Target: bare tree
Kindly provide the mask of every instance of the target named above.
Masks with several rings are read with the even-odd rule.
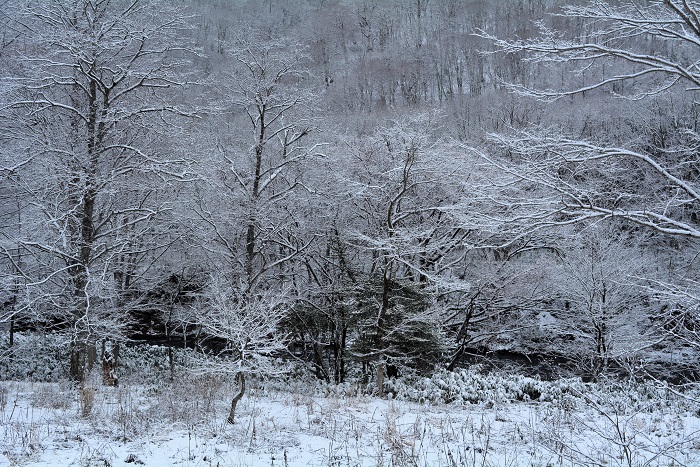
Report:
[[[284,294],[277,291],[252,297],[232,290],[230,284],[220,279],[213,279],[205,301],[198,309],[197,320],[200,324],[204,335],[224,343],[222,345],[212,344],[212,348],[202,354],[204,358],[199,364],[198,371],[203,371],[234,375],[239,385],[238,393],[232,398],[229,414],[227,419],[230,424],[234,423],[237,404],[245,393],[246,375],[255,375],[266,377],[282,374],[287,368],[278,359],[286,353],[286,337],[281,331],[280,323],[286,318],[289,308]]]
[[[218,88],[223,99],[214,118],[226,130],[216,129],[216,157],[207,161],[201,172],[206,173],[195,209],[204,245],[220,268],[212,273],[212,287],[204,291],[206,311],[197,317],[206,343],[207,338],[225,342],[223,349],[213,349],[219,356],[218,364],[205,363],[203,368],[234,374],[240,388],[232,400],[228,422],[234,423],[237,403],[244,395],[247,375],[254,374],[265,377],[282,371],[282,367],[272,362],[286,350],[287,341],[283,326],[291,300],[299,287],[297,267],[316,238],[308,224],[311,215],[308,199],[315,195],[308,183],[315,160],[322,157],[312,137],[313,120],[310,116],[314,101],[306,77],[307,58],[304,47],[292,40],[272,38],[260,31],[248,30],[222,46],[228,63],[224,59]]]
[[[565,305],[562,309],[552,312],[558,324],[548,327],[558,335],[566,335],[573,339],[569,348],[561,350],[578,360],[580,364],[594,380],[603,375],[613,363],[622,364],[639,356],[643,350],[657,342],[658,336],[653,325],[649,299],[641,286],[641,278],[646,275],[644,270],[647,263],[638,249],[626,245],[621,235],[608,226],[594,225],[579,233],[580,245],[573,245],[565,250],[553,289]]]
[[[313,196],[312,190],[305,183],[311,159],[321,156],[317,145],[311,141],[312,120],[309,115],[313,102],[311,94],[305,89],[304,52],[302,46],[281,40],[257,38],[252,31],[253,37],[242,37],[232,46],[234,62],[232,66],[234,81],[225,80],[226,95],[231,96],[222,112],[230,122],[230,133],[217,136],[220,159],[216,164],[215,184],[217,192],[212,195],[224,200],[226,209],[212,209],[208,200],[203,200],[197,211],[201,220],[213,231],[217,249],[228,259],[232,285],[244,284],[246,294],[254,294],[256,289],[284,285],[284,270],[308,248],[313,239],[302,236],[297,228],[302,209],[295,212],[294,206],[299,196]]]
[[[567,89],[535,89],[511,82],[511,87],[525,94],[548,99],[556,99],[598,89],[626,97],[643,98],[664,92],[677,85],[693,92],[700,84],[700,75],[695,56],[700,38],[699,5],[695,0],[654,0],[647,2],[629,0],[619,3],[596,1],[584,6],[565,6],[559,16],[566,20],[583,22],[585,26],[571,31],[556,30],[546,27],[541,21],[539,34],[536,38],[513,40],[500,38],[482,32],[480,35],[491,40],[501,53],[524,53],[526,61],[553,65],[572,64],[580,75],[588,73],[590,82]],[[615,64],[602,77],[589,70]],[[586,31],[582,34],[576,35],[581,29]]]
[[[666,234],[699,238],[700,189],[697,182],[698,162],[695,156],[698,140],[695,117],[691,114],[672,115],[668,137],[655,141],[641,139],[635,135],[619,135],[615,138],[592,139],[561,135],[557,128],[521,131],[510,136],[494,135],[492,140],[522,163],[493,162],[513,179],[544,188],[546,195],[530,203],[537,206],[537,214],[530,214],[530,218],[542,220],[547,212],[551,213],[546,222],[557,224],[604,218],[624,219]],[[667,97],[695,98],[700,80],[696,58],[700,45],[700,5],[694,1],[665,0],[646,2],[629,1],[618,4],[596,2],[586,6],[565,6],[562,15],[565,19],[584,21],[586,36],[567,37],[567,33],[542,26],[539,37],[526,40],[508,40],[482,34],[493,41],[500,53],[523,54],[527,61],[561,68],[567,64],[576,65],[575,76],[585,76],[585,84],[562,89],[549,88],[534,89],[519,83],[511,83],[511,88],[520,94],[550,101],[595,93],[606,98],[647,99]],[[635,184],[623,179],[627,175],[645,182]]]
[[[13,87],[2,106],[2,126],[12,143],[13,152],[7,155],[8,178],[28,203],[23,230],[15,239],[29,258],[22,264],[13,263],[29,294],[27,307],[62,328],[71,330],[71,376],[81,381],[94,360],[96,336],[116,338],[125,320],[112,312],[119,309],[139,278],[153,267],[157,257],[173,242],[173,236],[162,236],[156,231],[164,225],[155,222],[170,210],[172,190],[166,188],[170,182],[187,179],[185,159],[163,152],[168,146],[159,127],[168,127],[171,138],[181,131],[165,117],[186,114],[172,103],[172,89],[182,87],[178,75],[184,64],[178,36],[182,23],[166,7],[134,1],[79,0],[68,4],[59,1],[29,2],[22,14],[22,25],[27,32],[19,50],[26,65],[16,74],[2,77]],[[13,253],[4,247],[4,256],[12,261]]]
[[[639,148],[628,148],[623,145],[609,146],[553,134],[551,130],[521,131],[513,135],[492,135],[493,142],[512,156],[510,160],[499,160],[485,153],[481,156],[502,170],[501,187],[509,186],[513,183],[522,183],[532,195],[524,204],[515,191],[508,201],[511,214],[509,221],[531,221],[536,227],[561,225],[600,219],[623,219],[657,231],[663,234],[700,238],[699,218],[700,194],[694,174],[698,168],[693,155],[693,145],[661,149],[660,158]],[[644,184],[634,183],[644,179]]]
[[[478,153],[490,165],[499,169],[501,174],[494,186],[504,209],[499,217],[507,225],[519,225],[521,236],[543,228],[611,220],[623,221],[620,228],[632,232],[642,229],[659,235],[656,245],[687,245],[665,250],[675,264],[695,255],[700,234],[700,188],[699,182],[697,96],[700,79],[697,58],[700,47],[700,4],[694,0],[630,1],[620,2],[595,1],[583,6],[566,6],[555,19],[560,27],[555,29],[539,23],[539,35],[532,38],[506,39],[481,32],[481,36],[491,40],[498,52],[511,55],[529,65],[543,67],[542,80],[535,85],[525,80],[508,83],[509,88],[519,96],[548,103],[553,114],[570,116],[569,108],[581,114],[585,121],[579,126],[561,123],[567,118],[552,118],[549,128],[541,125],[489,136],[493,147]],[[579,301],[599,307],[590,322],[595,330],[595,360],[603,364],[610,352],[608,313],[602,320],[602,310],[612,311],[603,304],[603,296],[599,291]],[[606,259],[590,257],[585,264],[571,270],[570,278],[589,289],[595,281],[609,289],[612,284],[603,274],[594,275],[589,267]],[[679,266],[658,281],[675,290],[688,290],[698,279],[692,268]],[[639,103],[636,116],[618,112],[606,119],[607,127],[594,121],[623,107],[620,103]],[[592,273],[583,281],[580,273],[585,269]],[[644,122],[654,114],[660,115],[656,121]],[[620,303],[630,301],[623,295],[617,298]],[[639,314],[626,322],[644,319]],[[619,121],[631,122],[617,128]]]

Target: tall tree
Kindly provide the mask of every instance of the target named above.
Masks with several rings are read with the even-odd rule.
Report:
[[[311,139],[312,121],[309,117],[312,101],[311,95],[304,87],[304,52],[300,45],[272,39],[263,40],[251,33],[253,37],[241,37],[232,48],[233,61],[232,72],[235,81],[225,80],[226,95],[232,96],[223,106],[222,114],[231,121],[227,132],[217,136],[219,157],[214,178],[218,191],[212,195],[222,199],[227,209],[212,209],[208,200],[201,200],[197,213],[212,232],[217,248],[227,259],[230,270],[226,272],[233,287],[242,288],[246,297],[260,288],[276,287],[284,283],[284,269],[308,247],[311,240],[298,235],[304,209],[293,209],[300,192],[304,196],[312,195],[305,182],[311,158],[321,156]]]
[[[172,192],[170,181],[186,179],[185,163],[165,140],[165,128],[171,138],[181,132],[167,116],[185,114],[174,102],[176,88],[182,87],[180,75],[184,61],[179,35],[180,17],[164,5],[139,1],[78,0],[29,2],[21,14],[26,34],[20,48],[26,64],[21,71],[2,80],[15,86],[2,107],[2,129],[11,135],[13,152],[7,156],[16,164],[26,162],[11,171],[11,182],[28,202],[24,229],[15,240],[32,259],[17,267],[18,273],[26,282],[32,308],[71,333],[71,376],[81,381],[94,358],[93,350],[98,336],[116,337],[124,317],[114,316],[113,310],[118,309],[158,256],[174,239],[162,233],[158,222],[169,209]]]
[[[209,249],[224,260],[224,268],[212,273],[215,287],[208,289],[208,302],[212,313],[200,321],[204,334],[226,340],[225,356],[232,357],[223,365],[235,374],[240,386],[238,393],[232,397],[229,422],[233,424],[236,405],[245,392],[246,375],[250,373],[271,374],[274,364],[261,364],[285,349],[287,334],[276,329],[288,312],[287,299],[299,289],[296,268],[315,239],[313,228],[306,225],[313,214],[307,206],[314,193],[308,182],[316,159],[322,157],[311,135],[314,120],[310,116],[314,100],[308,88],[305,49],[295,41],[271,37],[259,31],[247,30],[224,48],[232,62],[222,67],[221,87],[223,99],[218,116],[225,130],[216,134],[218,159],[207,169],[211,171],[195,210],[203,226],[202,233]]]
[[[697,176],[700,170],[695,149],[698,143],[697,112],[693,106],[667,107],[669,125],[659,129],[668,133],[662,138],[641,138],[633,134],[612,135],[604,133],[582,138],[575,135],[559,135],[549,130],[532,129],[509,136],[498,135],[493,138],[512,154],[521,156],[522,167],[503,166],[505,172],[517,179],[546,187],[556,197],[542,198],[541,206],[552,213],[557,223],[606,218],[624,219],[666,234],[700,238],[699,216],[700,198]],[[525,54],[526,60],[557,68],[573,64],[585,82],[575,82],[568,88],[547,87],[534,89],[521,83],[511,83],[512,90],[524,95],[551,101],[564,98],[575,99],[598,96],[608,99],[647,99],[649,105],[656,106],[659,100],[695,99],[700,83],[700,72],[697,66],[697,54],[700,49],[700,3],[689,0],[666,0],[646,2],[630,1],[619,4],[596,2],[586,6],[565,7],[563,15],[567,18],[578,19],[586,24],[585,35],[572,36],[569,32],[543,28],[538,38],[523,40],[508,40],[488,36],[500,51],[511,54]],[[645,183],[620,183],[630,173]]]
[[[656,277],[666,291],[665,301],[672,295],[680,305],[665,307],[677,313],[669,317],[674,326],[695,320],[698,302],[688,306],[688,298],[696,296],[698,277],[691,259],[697,254],[700,235],[700,173],[697,99],[700,80],[697,58],[700,51],[700,3],[694,0],[629,0],[622,2],[597,1],[583,6],[563,7],[558,28],[541,27],[536,37],[513,40],[482,33],[501,52],[552,71],[537,84],[524,80],[510,82],[509,87],[518,95],[549,103],[557,115],[568,115],[566,108],[576,107],[583,117],[580,124],[563,125],[564,118],[554,121],[549,128],[532,127],[491,136],[496,149],[482,156],[502,171],[501,187],[520,186],[521,192],[501,190],[503,204],[509,207],[509,220],[533,229],[609,219],[623,221],[622,228],[632,232],[643,228],[658,235],[655,246],[664,248],[670,264],[677,265],[668,277]],[[598,123],[610,112],[615,112],[606,125]],[[679,320],[677,312],[689,316],[689,321]]]
[[[452,267],[461,259],[460,248],[467,234],[454,224],[449,212],[463,195],[465,187],[460,176],[460,165],[453,162],[452,148],[435,136],[436,115],[421,114],[395,120],[371,135],[364,135],[351,146],[350,162],[341,176],[346,178],[338,185],[346,188],[349,205],[357,214],[348,243],[364,250],[367,263],[362,279],[355,285],[355,304],[361,317],[355,351],[364,359],[376,364],[376,381],[380,393],[387,364],[416,368],[430,366],[440,359],[445,346],[440,315],[434,305],[437,298],[467,286],[452,277]]]

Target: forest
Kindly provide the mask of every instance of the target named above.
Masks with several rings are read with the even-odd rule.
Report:
[[[237,406],[265,386],[302,384],[388,400],[417,391],[416,381],[521,375],[531,383],[515,400],[544,398],[546,384],[641,384],[697,401],[700,352],[700,2],[691,0],[1,0],[0,12],[0,382],[59,384],[77,399],[84,417],[90,416],[97,389],[203,380],[225,391],[225,425],[237,425]],[[158,375],[137,375],[138,357],[159,354]],[[402,456],[375,464],[410,465]],[[8,403],[9,386],[0,392],[0,410]],[[592,453],[571,448],[568,460]],[[620,451],[631,467],[634,448]],[[427,392],[414,401],[433,400]]]

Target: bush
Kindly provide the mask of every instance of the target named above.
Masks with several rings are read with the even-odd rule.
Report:
[[[65,336],[54,334],[32,334],[16,333],[14,345],[10,347],[4,343],[0,349],[0,379],[5,380],[48,382],[56,382],[68,378],[68,368],[69,344]]]
[[[0,348],[0,380],[8,380],[46,382],[56,382],[67,379],[70,349],[70,342],[66,336],[58,334],[32,334],[16,333],[15,344],[11,348],[6,345]],[[158,384],[169,372],[168,348],[163,346],[154,346],[145,344],[121,345],[117,372],[120,377],[131,379],[141,384]],[[191,349],[174,349],[176,366],[182,368],[186,362]]]
[[[425,403],[470,404],[485,403],[489,404],[518,401],[557,401],[568,395],[581,393],[587,390],[587,385],[579,379],[564,379],[554,382],[547,382],[534,378],[519,375],[496,373],[483,374],[475,369],[465,369],[454,372],[439,370],[430,377],[399,380],[389,380],[387,391],[393,393],[395,398]]]

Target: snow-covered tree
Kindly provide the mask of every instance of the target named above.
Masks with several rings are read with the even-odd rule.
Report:
[[[205,337],[204,350],[196,371],[201,371],[235,375],[239,388],[237,394],[232,398],[228,420],[230,424],[234,423],[237,404],[245,393],[246,375],[265,377],[278,375],[284,372],[287,366],[278,360],[286,355],[288,337],[280,325],[289,312],[288,297],[278,291],[252,296],[246,294],[244,286],[234,291],[226,280],[215,278],[204,295],[207,298],[197,305],[195,315]]]
[[[226,130],[216,135],[219,158],[209,167],[210,189],[208,196],[203,197],[197,208],[197,214],[206,227],[205,237],[215,240],[213,248],[227,260],[232,284],[244,284],[246,294],[255,294],[257,288],[282,287],[290,278],[288,268],[309,246],[314,237],[305,236],[299,227],[305,223],[303,216],[309,213],[297,202],[313,195],[306,182],[312,159],[321,156],[310,135],[314,123],[310,117],[313,101],[312,95],[305,87],[305,53],[302,46],[291,41],[259,37],[263,33],[250,31],[229,46],[234,62],[221,76],[223,103],[218,103]]]
[[[622,364],[639,356],[641,352],[657,342],[658,335],[652,323],[652,315],[648,296],[640,283],[646,274],[645,267],[649,264],[639,249],[626,244],[623,232],[595,224],[578,233],[580,240],[562,251],[561,265],[556,271],[553,288],[564,306],[553,313],[558,323],[548,329],[558,336],[567,336],[571,340],[558,349],[562,354],[567,353],[578,360],[580,367],[588,372],[592,378],[597,379],[606,372],[613,363]]]
[[[179,46],[182,16],[164,4],[148,4],[138,1],[77,0],[73,1],[30,1],[20,12],[23,38],[12,45],[23,62],[20,69],[4,70],[2,82],[9,90],[3,94],[1,125],[10,151],[2,153],[6,179],[26,203],[20,229],[16,229],[11,241],[25,253],[23,263],[13,262],[26,291],[25,307],[39,319],[71,333],[71,376],[81,381],[92,360],[97,337],[116,338],[126,321],[119,313],[138,282],[157,269],[154,264],[177,236],[176,230],[168,227],[167,214],[177,193],[172,182],[187,179],[185,160],[179,156],[175,140],[183,128],[173,125],[170,116],[186,114],[174,102],[183,81],[184,49]],[[3,253],[11,262],[15,256],[3,240]]]
[[[480,37],[489,39],[497,52],[539,72],[533,77],[506,78],[509,89],[518,97],[549,104],[547,119],[510,127],[508,131],[490,135],[490,148],[478,152],[485,161],[501,173],[492,183],[502,209],[496,217],[519,236],[567,225],[620,221],[619,229],[639,236],[642,229],[658,236],[645,247],[664,248],[671,267],[647,268],[660,258],[651,254],[640,255],[635,249],[611,245],[603,238],[579,253],[563,251],[568,270],[568,293],[580,296],[570,303],[574,311],[568,323],[577,328],[577,333],[591,340],[593,374],[605,366],[605,362],[646,345],[651,340],[640,337],[646,313],[639,295],[632,292],[622,279],[632,271],[648,276],[654,274],[662,290],[685,290],[684,314],[697,307],[686,304],[698,279],[691,266],[700,237],[700,203],[697,96],[700,79],[697,58],[700,47],[700,4],[694,0],[628,1],[616,2],[599,1],[563,7],[560,13],[538,23],[539,34],[512,39],[481,32]],[[640,345],[623,344],[628,333],[641,340]],[[580,328],[582,321],[573,317],[586,316],[587,330]],[[673,305],[663,306],[664,310],[678,309]],[[671,319],[676,327],[681,320]],[[670,300],[670,292],[662,300]]]
[[[420,340],[430,340],[431,351],[422,346],[421,354],[434,364],[446,346],[441,331],[441,319],[433,306],[424,304],[468,286],[452,275],[451,267],[462,258],[458,251],[467,233],[455,225],[449,211],[461,198],[464,185],[459,173],[459,165],[452,157],[452,147],[435,137],[436,115],[424,114],[395,120],[372,135],[363,137],[352,145],[348,167],[341,174],[341,183],[350,204],[356,212],[357,219],[348,237],[348,242],[369,256],[364,275],[352,287],[361,312],[362,356],[376,364],[378,389],[382,392],[382,382],[387,364],[410,364],[410,359],[400,360],[399,355],[409,355],[405,348],[399,352],[397,342],[404,338],[406,346],[412,346],[409,336],[415,336],[414,349],[421,348]],[[421,321],[424,328],[419,330],[416,323]]]
[[[637,134],[610,135],[604,131],[585,137],[564,134],[559,128],[530,129],[509,135],[494,135],[493,139],[518,162],[494,161],[510,179],[545,188],[545,195],[522,205],[513,199],[513,209],[536,222],[558,224],[608,218],[623,219],[665,234],[700,238],[700,189],[697,178],[699,169],[696,148],[700,140],[697,133],[697,112],[685,105],[670,107],[663,127],[655,130],[664,134],[655,138]],[[580,78],[567,87],[531,87],[521,83],[511,83],[511,89],[522,95],[550,101],[570,99],[570,106],[583,105],[583,99],[601,98],[610,99],[647,100],[647,109],[658,100],[682,99],[690,102],[697,98],[700,81],[697,58],[700,47],[700,3],[690,0],[666,0],[649,2],[631,1],[617,3],[595,2],[585,6],[570,6],[563,9],[562,18],[584,22],[583,33],[550,29],[542,26],[539,36],[531,39],[513,40],[484,35],[492,40],[498,50],[507,54],[521,54],[526,62],[540,64],[557,71],[573,65],[572,76]]]

